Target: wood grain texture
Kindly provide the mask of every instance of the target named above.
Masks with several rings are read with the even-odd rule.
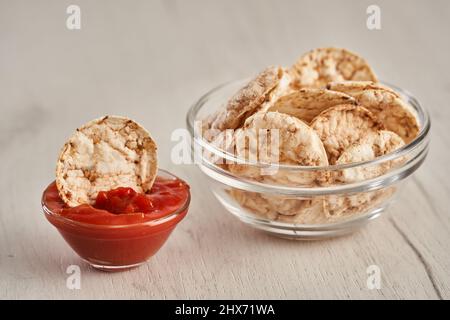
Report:
[[[66,8],[72,1],[0,1],[0,147],[0,298],[130,298],[134,299],[179,298],[278,298],[429,299],[450,299],[450,184],[448,180],[450,153],[449,121],[450,81],[449,39],[442,34],[450,29],[450,1],[376,1],[382,10],[382,30],[369,32],[365,25],[367,7],[372,1],[343,0],[337,1],[277,1],[271,0],[193,1],[77,1],[82,11],[82,30],[70,31],[65,28]],[[223,82],[253,74],[270,64],[289,65],[303,52],[311,48],[329,45],[346,47],[365,56],[381,78],[414,92],[430,112],[433,121],[431,151],[425,164],[408,182],[398,200],[383,217],[351,236],[316,242],[295,242],[274,238],[246,227],[225,211],[209,191],[205,177],[193,166],[177,166],[170,162],[171,131],[184,127],[184,116],[190,105],[209,89]],[[104,114],[124,114],[141,122],[158,142],[160,165],[192,183],[193,200],[190,212],[162,250],[145,265],[135,270],[114,274],[97,272],[81,262],[41,213],[40,196],[44,188],[54,177],[54,166],[59,149],[75,127]],[[66,285],[66,267],[78,263],[82,269],[82,290],[67,290]],[[366,268],[374,263],[382,269],[382,290],[368,290]]]

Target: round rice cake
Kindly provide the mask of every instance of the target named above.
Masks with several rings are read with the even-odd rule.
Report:
[[[347,164],[372,160],[376,158],[390,153],[404,146],[405,144],[402,138],[393,132],[384,130],[379,130],[376,135],[371,135],[364,138],[344,151],[335,164]],[[357,213],[367,212],[370,208],[374,208],[385,199],[393,194],[388,189],[384,189],[350,195],[338,195],[328,196],[325,202],[325,206],[327,214],[332,217],[346,216]],[[351,183],[376,178],[386,173],[398,164],[399,160],[391,160],[382,163],[343,169],[336,172],[333,176],[334,183]]]
[[[309,87],[323,88],[330,82],[334,81],[355,80],[372,81],[377,82],[376,76],[366,60],[356,54],[345,49],[335,48],[317,48],[301,56],[291,69],[290,71],[294,78],[293,85],[298,88]]]
[[[366,108],[373,113],[378,120],[383,123],[386,128],[387,129],[396,133],[407,143],[411,142],[418,134],[420,130],[419,122],[415,110],[408,104],[391,92],[383,89],[368,89],[360,92],[351,94],[358,102],[362,106]]]
[[[302,121],[296,118],[283,113],[275,112],[268,112],[266,113],[257,113],[247,119],[242,130],[237,131],[235,137],[236,154],[237,158],[241,159],[250,164],[230,164],[229,169],[232,173],[258,180],[269,180],[284,184],[309,185],[316,182],[319,177],[312,172],[291,172],[278,168],[274,174],[261,174],[261,168],[250,163],[254,161],[273,164],[287,164],[303,166],[327,166],[328,162],[327,155],[321,140],[315,131]],[[277,133],[278,139],[275,141],[277,145],[271,143],[274,138],[270,135]],[[273,155],[277,155],[277,159],[266,159],[266,155]],[[260,135],[266,130],[267,135]],[[272,148],[278,148],[278,150],[272,150]]]
[[[329,221],[339,221],[351,217],[365,214],[378,207],[383,203],[388,201],[396,193],[396,186],[390,186],[379,190],[368,191],[368,192],[349,195],[345,196],[341,195],[334,195],[326,196],[324,204],[325,213]]]
[[[269,130],[274,129],[279,131],[280,144],[279,145],[280,163],[289,164],[293,164],[303,166],[323,166],[328,165],[328,163],[324,147],[315,131],[302,121],[296,118],[280,112],[268,112],[266,113],[258,113],[247,119],[242,131],[252,129],[257,130]],[[238,155],[248,153],[248,149],[244,150],[238,148]],[[240,147],[248,147],[246,144]]]
[[[383,125],[364,107],[351,105],[339,105],[326,110],[313,119],[311,123],[311,128],[315,130],[322,141],[328,156],[329,163],[332,165],[336,164],[336,161],[347,148],[357,142],[362,138],[377,134],[378,130],[384,129]]]
[[[362,139],[355,144],[346,149],[341,155],[336,162],[336,164],[346,164],[360,162],[369,161],[390,153],[406,145],[402,138],[393,132],[385,130],[380,130],[374,135],[370,135]],[[335,178],[336,181],[343,183],[350,183],[374,178],[385,173],[395,164],[394,161],[388,161],[378,164],[344,169],[339,171]]]
[[[79,128],[65,144],[58,158],[56,169],[56,183],[60,196],[66,204],[72,207],[84,204],[93,204],[99,191],[108,191],[120,187],[131,187],[137,192],[144,193],[150,191],[157,174],[157,164],[156,145],[150,135],[142,126],[127,118],[115,116],[107,116],[92,121]]]
[[[329,222],[329,218],[325,212],[325,204],[323,200],[318,198],[319,199],[303,200],[296,200],[298,201],[302,201],[302,207],[294,212],[296,213],[292,215],[279,214],[276,221],[285,223],[296,224],[323,224]]]
[[[328,108],[338,105],[345,104],[351,104],[356,105],[356,100],[349,95],[339,92],[324,89],[308,88],[304,88],[287,95],[280,97],[267,111],[276,111],[296,117],[308,123],[312,121],[312,119]]]
[[[271,220],[288,223],[307,224],[321,223],[325,222],[327,217],[324,211],[324,202],[320,199],[312,199],[308,200],[285,196],[275,196],[235,189],[229,191],[230,196],[244,208],[248,210],[253,214]]]
[[[290,90],[290,75],[280,67],[276,66],[272,66],[265,69],[234,95],[227,103],[224,110],[219,111],[210,122],[209,127],[213,129],[223,130],[228,129],[235,129],[241,127],[246,119],[253,114],[260,110],[264,103],[276,98],[286,90]]]
[[[327,89],[344,93],[348,95],[353,96],[354,94],[358,94],[365,90],[384,90],[389,92],[395,95],[396,97],[401,98],[400,94],[391,88],[380,83],[369,81],[343,81],[341,82],[331,82],[326,85]]]
[[[277,218],[278,214],[271,206],[270,202],[265,199],[261,197],[261,194],[255,192],[251,192],[233,188],[229,192],[230,195],[239,205],[248,210],[252,213],[258,216],[272,220],[274,220]]]

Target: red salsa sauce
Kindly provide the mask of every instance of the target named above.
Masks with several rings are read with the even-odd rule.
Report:
[[[76,207],[68,207],[60,197],[55,183],[51,184],[44,193],[44,203],[49,210],[68,219],[80,222],[99,225],[124,225],[140,223],[160,218],[171,214],[182,208],[188,200],[189,194],[189,187],[184,181],[177,179],[169,179],[157,177],[149,193],[145,194],[138,193],[131,188],[122,187],[112,190],[99,192],[93,205],[84,204]]]

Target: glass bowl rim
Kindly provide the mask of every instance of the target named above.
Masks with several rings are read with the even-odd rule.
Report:
[[[246,178],[234,175],[228,171],[219,167],[213,167],[209,164],[200,167],[203,172],[211,178],[224,184],[231,187],[252,192],[269,194],[273,195],[309,197],[314,196],[324,196],[344,194],[350,194],[374,191],[390,186],[412,174],[423,162],[428,152],[428,148],[426,148],[410,161],[407,161],[405,165],[394,170],[377,177],[370,179],[358,181],[346,184],[341,184],[318,186],[295,186],[279,184],[279,185],[256,181]]]
[[[129,224],[119,225],[108,225],[96,224],[81,222],[75,220],[69,219],[59,214],[54,212],[45,204],[44,197],[45,191],[47,190],[48,186],[45,189],[41,198],[41,205],[45,215],[57,220],[63,223],[68,224],[75,226],[83,227],[93,229],[122,229],[135,227],[142,226],[156,226],[172,220],[181,215],[184,211],[188,210],[191,200],[191,195],[189,187],[188,189],[188,196],[183,204],[178,208],[174,211],[169,213],[165,216],[150,220],[142,222]],[[166,170],[158,168],[158,175],[160,171],[169,177],[180,180],[184,182],[189,186],[184,180],[179,178],[175,175],[171,173]]]
[[[412,106],[418,114],[418,118],[423,118],[423,123],[417,136],[412,141],[391,153],[366,161],[355,162],[347,164],[343,164],[323,166],[305,166],[282,164],[277,164],[276,168],[283,170],[294,171],[330,171],[361,167],[379,164],[385,162],[401,158],[422,145],[423,142],[428,138],[431,126],[430,114],[410,92],[397,86],[381,81],[381,83],[393,89],[408,99],[408,102],[412,102]],[[231,154],[216,147],[201,137],[195,129],[195,124],[197,114],[208,100],[208,98],[222,89],[230,85],[247,81],[251,78],[229,81],[215,87],[202,96],[189,108],[186,119],[188,129],[195,142],[209,151],[225,159],[233,161],[236,163],[245,163],[245,161]],[[248,164],[255,167],[266,168],[273,166],[267,163],[257,162]]]

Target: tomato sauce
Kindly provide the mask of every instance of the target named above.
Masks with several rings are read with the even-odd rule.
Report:
[[[43,205],[47,212],[46,217],[58,230],[74,250],[83,258],[95,266],[106,270],[116,268],[125,268],[142,263],[159,250],[179,221],[183,219],[187,212],[190,196],[189,187],[183,180],[157,177],[151,190],[148,194],[140,194],[129,188],[119,188],[109,191],[99,192],[93,205],[86,204],[75,207],[68,207],[60,197],[55,182],[49,185],[43,195]]]
[[[75,221],[99,225],[124,225],[140,223],[160,218],[165,216],[179,209],[187,200],[189,193],[189,188],[186,183],[180,180],[165,179],[158,177],[155,181],[151,190],[148,194],[141,194],[136,192],[131,188],[119,188],[109,191],[103,191],[98,194],[94,205],[88,205],[86,204],[75,207],[68,207],[59,196],[55,183],[51,184],[44,193],[44,202],[51,211],[67,218]]]

